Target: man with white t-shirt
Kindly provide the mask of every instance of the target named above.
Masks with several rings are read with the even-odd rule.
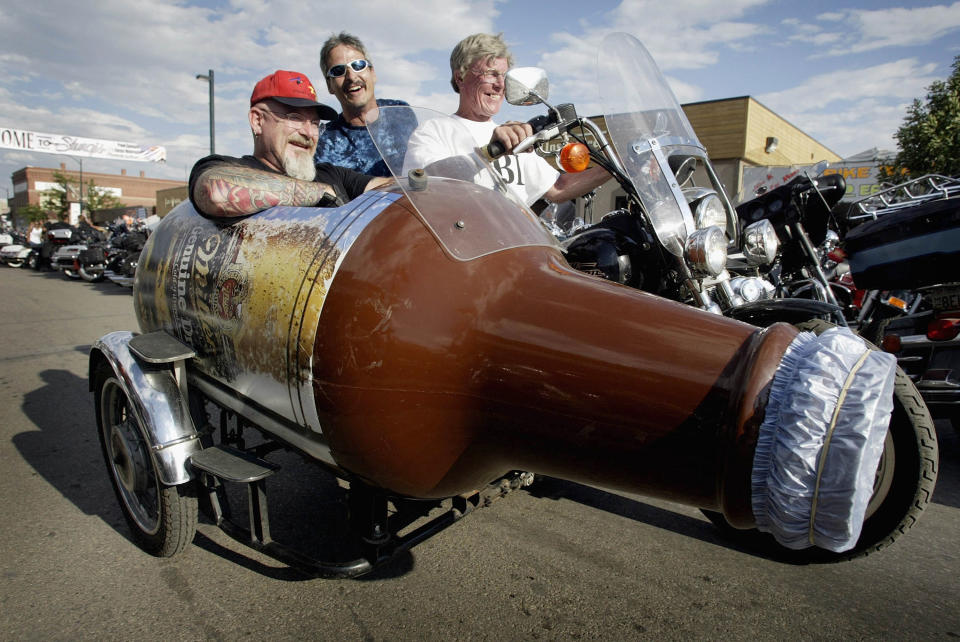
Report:
[[[409,140],[403,171],[418,167],[426,168],[436,161],[453,156],[469,154],[473,149],[464,149],[461,128],[470,132],[474,148],[498,140],[508,152],[534,132],[528,123],[510,122],[499,126],[491,120],[501,107],[504,97],[504,75],[513,63],[513,59],[501,35],[475,34],[459,42],[451,54],[451,84],[460,97],[458,109],[451,119],[429,120],[416,130]],[[561,174],[542,158],[533,153],[507,154],[493,161],[493,166],[510,189],[529,206],[540,199],[556,203],[567,201],[591,191],[609,178],[609,174],[600,167],[593,167],[579,173]]]

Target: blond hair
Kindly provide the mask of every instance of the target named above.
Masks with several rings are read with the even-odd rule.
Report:
[[[460,93],[456,80],[458,74],[462,75],[479,60],[485,60],[503,58],[507,59],[508,67],[512,67],[514,62],[513,57],[502,37],[502,33],[495,35],[480,33],[466,37],[457,44],[453,50],[450,57],[451,78],[450,82],[455,92]]]

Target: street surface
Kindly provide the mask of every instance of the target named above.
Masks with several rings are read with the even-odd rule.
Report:
[[[137,330],[130,291],[110,283],[92,284],[70,281],[58,274],[0,267],[2,341],[0,345],[0,504],[5,512],[0,527],[0,640],[261,640],[265,639],[380,640],[648,639],[893,640],[960,639],[960,440],[947,422],[939,422],[941,475],[934,499],[917,526],[895,545],[867,559],[831,565],[794,565],[767,559],[730,543],[695,509],[550,479],[475,512],[372,576],[354,580],[311,580],[229,539],[203,517],[195,541],[178,559],[153,559],[133,544],[108,480],[99,446],[87,376],[87,350],[98,337],[117,329]],[[271,504],[271,523],[278,540],[287,534],[308,547],[335,529],[328,516],[342,509],[335,480],[290,455],[280,461],[300,475],[304,483],[293,486],[284,471],[267,482],[272,502],[278,488],[292,489],[284,500]]]

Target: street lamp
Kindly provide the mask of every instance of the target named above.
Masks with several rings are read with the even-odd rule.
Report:
[[[80,216],[83,216],[83,186],[84,188],[83,179],[83,159],[66,154],[61,154],[79,163],[79,198],[78,196],[79,204]],[[69,201],[69,193],[67,196],[67,201]],[[65,189],[69,188],[65,185]]]
[[[206,75],[202,74],[195,75],[197,79],[206,80],[209,86],[209,116],[210,138],[210,153],[211,155],[215,153],[215,137],[214,114],[214,70],[210,69]]]

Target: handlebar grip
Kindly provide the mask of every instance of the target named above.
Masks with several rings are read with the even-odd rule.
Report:
[[[481,155],[485,157],[486,160],[491,161],[503,155],[506,151],[504,146],[498,141],[491,141],[493,142],[479,148]]]

